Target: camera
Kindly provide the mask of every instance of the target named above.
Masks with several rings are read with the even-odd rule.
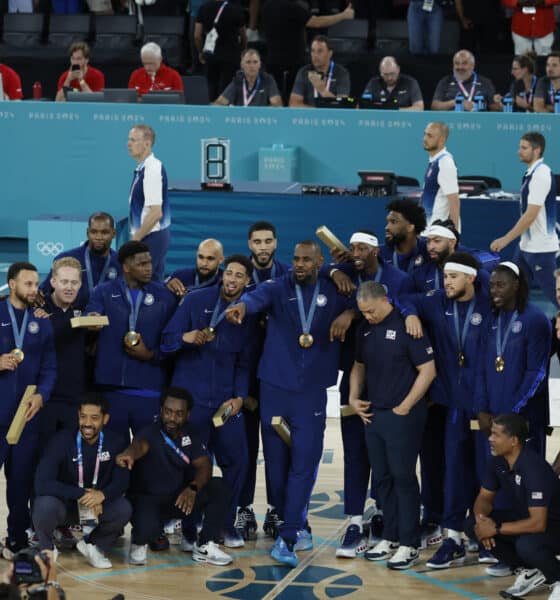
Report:
[[[39,564],[34,560],[38,554],[48,567],[49,560],[46,554],[40,553],[38,549],[34,548],[26,548],[16,553],[13,558],[14,570],[13,579],[15,584],[30,584],[41,583],[44,581]]]
[[[76,64],[72,64],[71,67],[71,71],[77,71],[81,69],[80,65]]]

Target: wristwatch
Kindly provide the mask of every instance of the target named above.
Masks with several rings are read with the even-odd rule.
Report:
[[[496,535],[500,535],[501,531],[501,524],[496,523],[495,527],[496,531]]]

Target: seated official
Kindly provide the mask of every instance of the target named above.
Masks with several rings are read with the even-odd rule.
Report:
[[[453,56],[453,74],[443,78],[438,82],[431,105],[431,110],[456,110],[456,102],[460,98],[461,111],[469,112],[485,110],[494,111],[501,111],[501,105],[494,86],[491,80],[478,74],[475,70],[475,57],[469,50],[460,50]]]
[[[421,91],[417,80],[410,76],[401,74],[399,65],[396,59],[391,56],[386,56],[381,61],[379,65],[379,76],[374,77],[369,80],[362,95],[362,99],[369,99],[374,103],[379,103],[378,106],[390,109],[394,109],[416,111],[424,110],[424,103]]]
[[[348,97],[350,93],[350,77],[346,68],[333,61],[333,51],[326,36],[319,35],[314,38],[311,47],[311,64],[304,66],[298,71],[290,97],[289,102],[289,107],[302,108],[316,107],[316,99],[323,98]]]
[[[105,79],[103,73],[99,70],[93,67],[89,66],[90,48],[86,42],[76,42],[71,45],[69,50],[70,62],[70,68],[59,76],[55,101],[66,101],[65,93],[69,91],[90,92],[98,92],[103,90],[105,86]]]
[[[183,519],[183,537],[181,548],[184,552],[192,552],[193,561],[221,565],[229,564],[233,560],[218,545],[230,497],[229,489],[220,478],[212,478],[212,464],[206,448],[200,443],[195,431],[188,423],[193,404],[192,396],[189,392],[180,388],[170,388],[162,393],[160,418],[157,422],[146,427],[135,435],[131,445],[117,457],[117,464],[132,469],[129,497],[133,506],[131,544],[129,558],[129,564],[142,565],[147,562],[147,544],[158,539],[165,521],[179,518]],[[197,537],[196,527],[189,531],[186,517],[194,512],[204,514],[203,525]]]
[[[537,80],[535,73],[536,67],[535,62],[530,55],[515,56],[512,62],[511,72],[514,78],[509,93],[513,100],[514,112],[534,112],[533,102],[535,95]]]
[[[128,88],[136,88],[139,97],[151,91],[178,91],[182,92],[184,88],[180,74],[174,69],[164,64],[163,61],[161,47],[157,44],[153,42],[149,42],[141,47],[141,61],[144,66],[132,72],[128,84]]]
[[[516,414],[503,414],[494,418],[489,439],[492,456],[487,465],[486,472],[471,516],[467,521],[465,529],[470,538],[476,537],[499,560],[514,569],[521,569],[513,585],[505,590],[507,597],[521,597],[545,584],[551,586],[550,600],[560,600],[560,562],[555,558],[560,552],[560,481],[549,464],[544,459],[525,444],[529,432],[525,418]],[[497,510],[494,505],[498,491],[511,506],[511,510]]]
[[[272,76],[262,71],[260,55],[257,50],[250,48],[243,51],[241,55],[241,70],[237,72],[233,80],[216,100],[213,104],[222,105],[251,106],[282,106],[282,102],[276,82]]]
[[[4,64],[0,63],[0,76],[2,80],[2,92],[0,95],[0,101],[9,100],[20,100],[23,98],[21,78],[17,72],[13,69]]]
[[[534,111],[542,113],[555,113],[556,98],[560,91],[560,52],[556,52],[551,53],[547,58],[546,65],[546,76],[539,78],[536,85],[534,103]]]
[[[84,555],[91,566],[103,569],[113,567],[105,554],[112,546],[131,516],[131,506],[123,495],[129,484],[129,471],[116,465],[115,458],[126,446],[126,440],[119,435],[104,429],[109,419],[107,402],[100,396],[90,396],[81,402],[78,414],[79,430],[65,430],[58,433],[47,446],[35,474],[35,489],[36,495],[33,505],[33,522],[39,541],[40,550],[53,549],[53,533],[56,527],[71,522],[77,522],[93,528],[77,545],[78,550]]]

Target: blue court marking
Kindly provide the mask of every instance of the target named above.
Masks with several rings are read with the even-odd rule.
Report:
[[[461,584],[472,583],[480,581],[488,580],[493,579],[493,577],[489,575],[484,575],[480,576],[461,579],[458,579],[450,581],[449,583],[456,584]]]
[[[488,600],[486,596],[481,596],[458,587],[451,582],[447,582],[439,581],[420,573],[413,571],[407,570],[402,572],[404,574],[422,581],[425,583],[433,585],[454,594],[473,600]]]

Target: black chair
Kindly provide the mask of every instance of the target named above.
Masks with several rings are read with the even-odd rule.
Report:
[[[134,48],[137,44],[138,38],[138,25],[136,15],[115,15],[113,16],[96,16],[94,19],[95,43],[95,48],[114,50],[125,49],[125,50]]]
[[[91,22],[89,14],[81,15],[77,13],[72,15],[51,15],[49,23],[48,44],[51,46],[67,49],[72,43],[80,41],[86,41],[90,39],[91,31]]]
[[[14,13],[4,15],[3,32],[3,37],[4,43],[8,46],[23,48],[28,48],[42,45],[45,19],[43,14],[22,14]]]
[[[401,176],[397,175],[397,185],[399,186],[414,187],[420,187],[420,183],[419,183],[418,179],[412,177],[406,176]]]
[[[333,49],[335,55],[346,54],[359,54],[367,51],[368,27],[368,21],[360,19],[342,21],[328,28],[328,37]]]
[[[501,181],[497,178],[491,176],[479,175],[469,175],[465,176],[461,175],[459,177],[460,180],[469,181],[479,181],[479,180],[483,181],[487,184],[488,188],[492,188],[501,189],[502,185]]]
[[[186,104],[195,105],[207,105],[210,101],[207,81],[204,76],[196,75],[191,76],[183,76],[182,79],[184,87],[184,96]]]
[[[167,63],[173,66],[178,66],[183,64],[185,44],[186,21],[184,17],[146,16],[143,24],[144,32],[144,42],[155,42],[160,46]]]
[[[379,19],[376,23],[376,48],[386,53],[396,53],[408,50],[408,26],[406,20],[387,20]]]

